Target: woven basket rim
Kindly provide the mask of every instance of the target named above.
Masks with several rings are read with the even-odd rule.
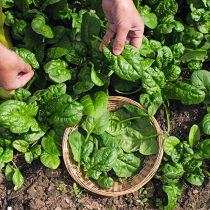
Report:
[[[151,171],[147,174],[146,178],[141,182],[133,187],[132,187],[127,190],[115,192],[108,192],[105,190],[100,190],[102,191],[92,188],[88,186],[78,178],[78,173],[77,176],[76,176],[70,166],[71,162],[69,156],[69,148],[68,137],[70,133],[70,130],[74,129],[78,126],[76,124],[75,126],[67,128],[66,129],[64,133],[62,145],[63,155],[63,159],[66,167],[71,177],[79,184],[86,189],[97,194],[105,196],[117,196],[124,195],[130,193],[132,193],[137,190],[144,186],[146,183],[150,181],[158,169],[160,165],[163,155],[163,139],[162,135],[157,136],[157,140],[159,144],[159,152],[158,152],[156,160],[153,166]],[[110,101],[122,101],[126,103],[129,103],[138,107],[147,113],[147,111],[142,105],[135,101],[131,99],[125,97],[119,96],[109,96],[108,99]],[[149,118],[152,120],[154,126],[155,126],[157,133],[162,133],[162,131],[158,123],[154,117],[153,116]],[[79,174],[80,175],[81,171]]]

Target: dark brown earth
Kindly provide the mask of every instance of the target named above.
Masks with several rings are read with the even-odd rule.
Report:
[[[144,187],[147,191],[146,195],[141,194],[137,191],[131,194],[117,197],[105,197],[90,192],[82,188],[78,185],[79,190],[83,192],[78,196],[76,196],[73,186],[74,181],[70,176],[64,165],[63,161],[57,170],[52,170],[43,166],[39,160],[34,161],[31,165],[26,163],[22,154],[15,156],[15,162],[22,174],[25,180],[23,187],[15,193],[13,190],[13,184],[5,179],[4,172],[0,172],[0,210],[7,210],[9,206],[14,210],[32,210],[36,209],[41,210],[65,210],[69,209],[74,210],[83,210],[87,209],[102,210],[132,210],[141,209],[148,210],[159,209],[156,205],[156,198],[160,198],[164,205],[167,203],[167,197],[161,188],[161,181],[154,178]],[[207,113],[206,106],[202,104],[198,105],[184,106],[179,102],[171,101],[170,108],[171,129],[170,134],[179,138],[181,141],[188,140],[188,136],[190,128],[193,124],[199,124],[202,120],[204,115]],[[202,186],[194,186],[188,183],[183,178],[181,181],[183,188],[182,194],[177,203],[176,210],[186,210],[190,209],[203,210],[210,210],[210,178],[206,175],[205,180]],[[167,124],[164,107],[161,107],[155,116],[158,122],[165,133],[167,133]],[[149,198],[142,206],[138,201],[144,198]],[[205,170],[210,171],[210,161],[202,163],[208,166]],[[64,189],[59,190],[59,185]],[[202,138],[209,138],[207,135]]]

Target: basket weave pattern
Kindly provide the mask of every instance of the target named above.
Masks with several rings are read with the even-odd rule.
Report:
[[[72,127],[66,129],[64,134],[62,148],[63,146],[63,156],[64,162],[69,173],[75,181],[83,187],[90,191],[94,192],[94,193],[106,196],[118,196],[126,194],[131,193],[139,189],[143,186],[153,177],[157,170],[161,162],[163,154],[163,139],[161,135],[157,136],[157,140],[159,144],[159,154],[153,155],[145,156],[143,167],[141,171],[137,174],[129,178],[123,180],[123,184],[114,181],[114,185],[107,190],[102,189],[97,185],[93,179],[85,179],[81,168],[78,174],[77,169],[78,163],[73,160],[73,155],[70,147],[68,141],[69,134],[81,124],[79,123]],[[140,104],[130,99],[124,97],[120,97],[110,96],[108,99],[108,109],[110,112],[114,112],[121,108],[123,104],[130,105],[134,105],[138,107],[144,111],[147,112]],[[156,128],[157,133],[161,133],[162,131],[159,125],[154,117],[151,117],[153,124]]]

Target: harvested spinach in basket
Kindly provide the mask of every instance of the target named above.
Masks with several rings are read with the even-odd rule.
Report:
[[[81,126],[72,131],[69,136],[69,142],[73,154],[73,158],[78,164],[78,171],[82,164],[85,178],[89,177],[95,179],[99,186],[105,189],[107,189],[113,185],[114,179],[131,177],[136,174],[141,170],[143,165],[144,155],[149,155],[158,153],[159,149],[159,145],[156,139],[157,134],[154,126],[148,114],[136,106],[130,105],[124,105],[118,110],[114,112],[109,112],[107,109],[108,99],[105,93],[100,91],[92,95],[84,95],[80,102],[84,105],[86,115],[81,122]]]

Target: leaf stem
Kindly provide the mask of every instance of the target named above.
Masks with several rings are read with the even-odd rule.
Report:
[[[162,102],[165,109],[167,119],[167,123],[168,129],[167,130],[169,134],[170,130],[170,116],[169,111],[164,101]]]
[[[143,140],[151,138],[156,137],[160,135],[164,135],[162,136],[166,137],[168,136],[163,133],[157,133],[157,134],[149,136],[143,138],[135,139],[122,139],[125,140],[132,141]],[[115,139],[115,141],[119,140],[123,140],[121,139]]]
[[[109,46],[106,42],[97,36],[93,35],[93,38],[97,39],[104,44],[104,45]]]
[[[17,167],[15,163],[14,162],[13,160],[12,162],[16,169],[17,169]]]
[[[143,88],[141,87],[136,90],[131,92],[124,92],[118,91],[116,88],[115,91],[116,92],[120,94],[127,95],[133,94],[138,92]]]

